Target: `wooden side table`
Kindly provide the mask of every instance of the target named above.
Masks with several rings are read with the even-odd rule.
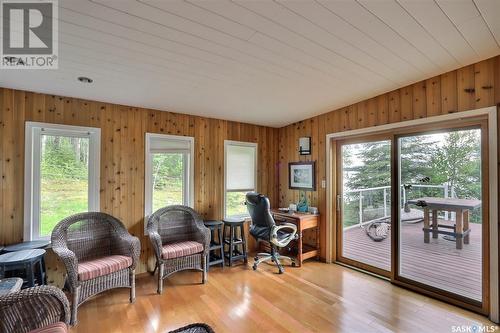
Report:
[[[0,296],[2,296],[10,293],[19,291],[22,287],[23,281],[21,278],[6,278],[4,279],[0,279]]]
[[[0,276],[4,277],[7,272],[15,270],[24,270],[26,273],[27,287],[35,287],[35,268],[38,265],[39,270],[36,278],[36,282],[40,285],[44,284],[45,280],[44,271],[43,272],[42,261],[43,257],[46,251],[42,249],[35,249],[31,250],[25,250],[13,252],[10,252],[0,255]]]

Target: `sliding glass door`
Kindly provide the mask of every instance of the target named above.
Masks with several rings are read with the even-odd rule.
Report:
[[[489,246],[487,174],[488,157],[487,126],[486,121],[478,118],[395,130],[383,135],[335,140],[336,218],[336,261],[390,278],[394,283],[485,312],[488,306],[489,280]]]
[[[338,163],[340,171],[337,176],[338,192],[338,219],[342,223],[338,224],[339,246],[339,261],[384,275],[389,275],[391,268],[391,139],[381,139],[341,142],[338,147]]]
[[[484,156],[481,143],[482,131],[480,126],[468,128],[452,128],[437,132],[423,132],[397,137],[398,155],[398,169],[399,203],[401,207],[398,226],[398,270],[397,275],[401,280],[412,283],[420,287],[466,299],[479,304],[483,301],[483,277],[485,273],[483,269],[483,259],[487,230],[487,218],[485,218],[485,201],[483,179]]]

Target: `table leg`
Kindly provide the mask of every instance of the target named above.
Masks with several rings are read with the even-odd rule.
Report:
[[[38,284],[40,285],[44,285],[45,283],[45,279],[44,277],[45,273],[44,275],[42,260],[44,259],[42,259],[37,262],[39,267],[38,276]]]
[[[245,224],[242,224],[240,228],[240,233],[242,241],[242,248],[244,256],[244,263],[247,263],[248,261],[247,248],[245,230],[244,232]]]
[[[299,230],[298,233],[299,237],[297,241],[298,242],[297,245],[298,249],[297,250],[297,255],[298,267],[300,267],[302,266],[303,256],[303,235],[302,230]]]
[[[456,249],[462,249],[463,245],[463,212],[464,211],[460,210],[456,212]]]
[[[234,245],[235,229],[233,226],[230,226],[230,236],[229,253],[229,266],[232,266],[233,257],[234,249]]]
[[[429,243],[430,239],[429,231],[429,208],[425,207],[424,210],[424,243]]]
[[[317,254],[316,258],[319,262],[320,258],[320,230],[319,223],[318,221],[318,226],[316,228],[316,244]]]
[[[35,286],[34,279],[33,264],[34,263],[30,262],[26,264],[26,276],[28,283],[27,287],[33,287]]]
[[[438,211],[435,209],[433,209],[432,212],[432,238],[437,239],[438,237],[438,221],[437,217],[438,215]]]
[[[218,231],[219,243],[221,247],[220,250],[220,254],[222,261],[222,265],[223,269],[225,265],[224,250],[224,244],[223,229],[223,225],[221,226],[219,226]]]
[[[47,274],[45,261],[44,256],[43,256],[41,260],[42,269],[44,278],[43,284],[47,284]]]
[[[469,210],[465,210],[463,213],[463,227],[464,231],[468,231],[469,229]],[[467,233],[467,234],[464,238],[464,244],[469,244],[470,239],[469,238],[469,234],[471,233]]]

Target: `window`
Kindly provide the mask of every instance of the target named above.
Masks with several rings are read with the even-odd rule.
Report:
[[[194,138],[190,137],[156,134],[146,133],[145,200],[145,213],[146,219],[154,212],[158,209],[170,205],[184,205],[192,207],[194,202],[193,196],[194,174],[193,170],[194,162]],[[147,223],[144,224],[146,229]]]
[[[244,205],[246,192],[256,191],[257,154],[257,144],[253,143],[230,141],[225,141],[225,194],[224,217],[241,217],[248,216],[247,207]]]
[[[25,161],[25,195],[24,240],[48,239],[55,225],[61,220],[71,215],[87,211],[99,211],[99,178],[100,156],[100,129],[62,125],[26,122]]]

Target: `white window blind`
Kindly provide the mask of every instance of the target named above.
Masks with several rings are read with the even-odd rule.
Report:
[[[227,177],[226,188],[228,191],[241,190],[251,190],[255,189],[255,175],[256,147],[249,146],[233,145],[227,145],[227,157],[226,173]]]
[[[171,152],[182,152],[191,150],[191,140],[183,138],[176,139],[171,136],[165,137],[156,136],[158,137],[150,137],[149,148],[149,153],[159,153],[168,151]]]
[[[225,182],[224,217],[248,217],[248,212],[245,204],[245,196],[247,192],[255,191],[257,186],[256,174],[257,170],[257,143],[252,143],[226,140],[224,143],[225,149]]]

